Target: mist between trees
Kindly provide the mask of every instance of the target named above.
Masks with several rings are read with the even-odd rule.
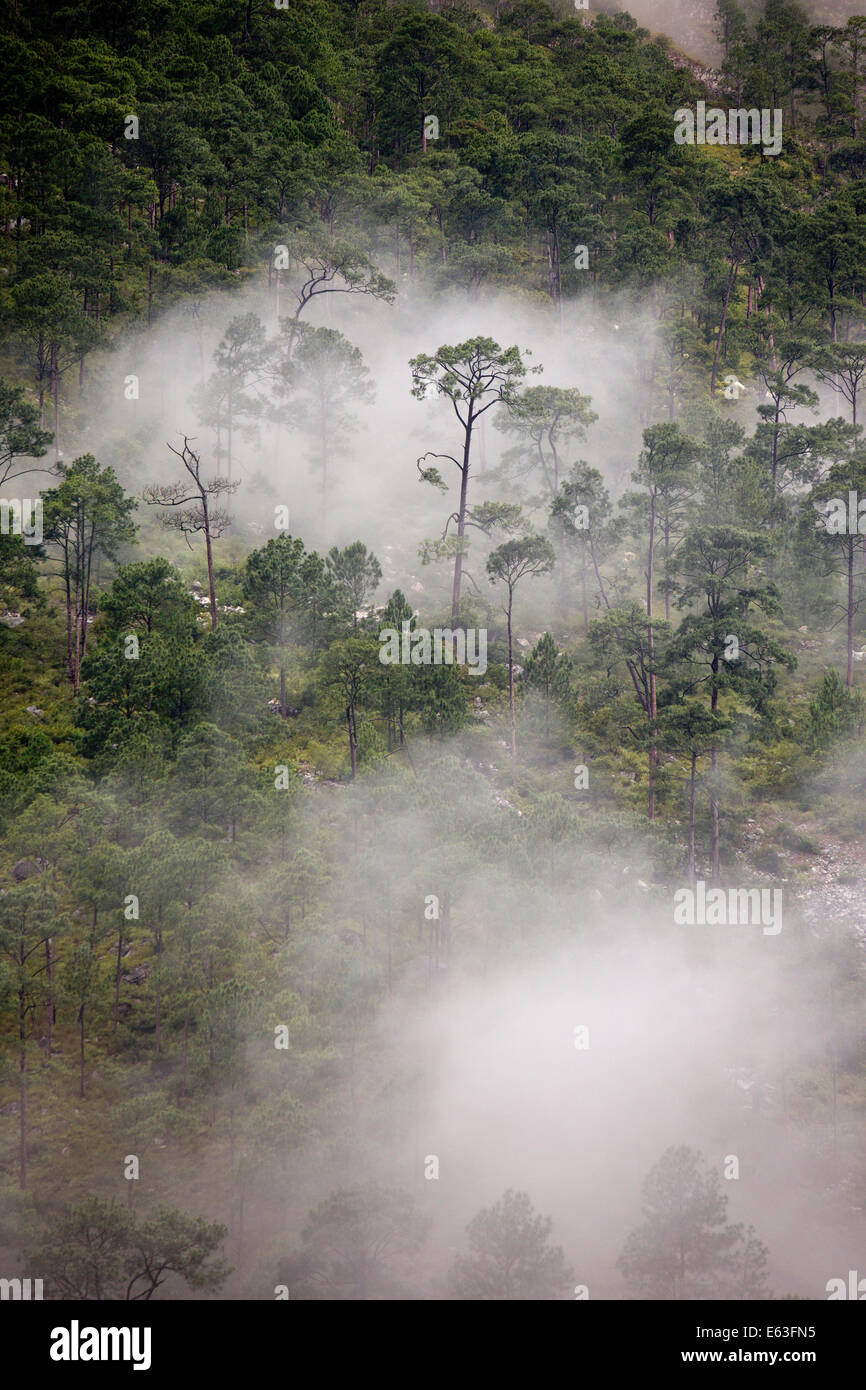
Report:
[[[3,499],[41,502],[41,540],[5,523],[0,536],[0,992],[4,1057],[0,1069],[0,1278],[44,1278],[46,1297],[367,1299],[826,1298],[828,1282],[856,1268],[863,1232],[862,685],[864,548],[858,525],[828,529],[834,499],[866,496],[859,389],[865,369],[861,18],[831,31],[786,2],[750,18],[727,0],[718,7],[719,63],[701,76],[632,20],[526,3],[484,9],[316,5],[306,14],[254,6],[206,21],[193,6],[86,17],[91,49],[81,58],[74,12],[46,19],[24,4],[4,35],[23,118],[0,132],[4,266],[0,460]],[[727,101],[785,111],[781,154],[676,144],[674,110]],[[752,921],[675,913],[674,903],[713,894],[781,906]],[[49,45],[60,74],[56,91],[36,79]],[[450,648],[427,660],[425,633]],[[379,659],[390,632],[401,659]]]

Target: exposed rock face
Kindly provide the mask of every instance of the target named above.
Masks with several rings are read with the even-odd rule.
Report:
[[[669,59],[673,66],[688,70],[691,75],[705,86],[711,94],[719,99],[723,104],[735,96],[735,92],[721,72],[698,61],[674,49],[669,49],[668,54]]]
[[[715,5],[704,0],[627,0],[590,0],[590,10],[607,12],[628,11],[642,27],[649,30],[652,35],[663,35],[677,44],[678,48],[689,54],[695,55],[704,63],[720,62],[721,48],[715,36],[713,17]]]
[[[139,964],[131,969],[128,973],[121,976],[121,980],[125,983],[135,985],[140,984],[147,980],[151,972],[149,967],[143,964]]]
[[[44,872],[49,866],[48,861],[40,858],[25,858],[16,862],[11,871],[13,879],[19,883],[36,874]]]

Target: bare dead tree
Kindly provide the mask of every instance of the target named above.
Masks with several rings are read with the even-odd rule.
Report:
[[[304,277],[296,293],[296,309],[291,318],[283,321],[287,330],[286,361],[291,360],[298,332],[301,314],[313,298],[326,293],[364,294],[391,304],[395,301],[397,291],[394,282],[384,276],[362,252],[343,243],[331,242],[325,246],[313,249],[293,249],[292,258]]]
[[[191,446],[194,441],[184,435],[182,449],[178,450],[167,442],[167,447],[182,461],[191,481],[182,480],[166,485],[150,485],[144,489],[143,498],[147,504],[172,509],[162,519],[163,524],[182,533],[192,550],[191,536],[201,532],[205,537],[212,630],[217,630],[218,620],[215,591],[212,542],[221,536],[230,521],[227,509],[212,505],[214,500],[234,492],[239,484],[220,477],[205,482],[201,476],[201,459]]]

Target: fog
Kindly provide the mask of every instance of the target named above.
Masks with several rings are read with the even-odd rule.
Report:
[[[361,538],[381,556],[386,544],[401,548],[404,568],[394,561],[400,584],[412,573],[427,587],[434,572],[419,573],[416,549],[424,537],[440,535],[449,511],[456,505],[453,467],[443,462],[440,470],[452,489],[446,497],[419,480],[415,461],[428,450],[453,452],[456,420],[449,404],[412,398],[409,358],[481,334],[528,351],[526,385],[576,386],[591,397],[599,418],[578,453],[603,472],[615,493],[627,482],[648,418],[640,419],[636,384],[654,329],[652,312],[641,314],[629,300],[605,306],[604,317],[582,301],[564,305],[561,317],[526,299],[485,294],[474,303],[457,293],[428,296],[403,281],[393,307],[364,296],[324,295],[304,312],[305,323],[337,329],[361,350],[376,386],[376,404],[353,407],[360,426],[341,456],[331,461],[327,532],[322,530],[318,481],[311,467],[307,437],[291,428],[261,424],[257,438],[234,437],[234,475],[242,484],[232,505],[238,521],[236,533],[253,543],[260,532],[273,533],[275,505],[289,505],[291,531],[319,549]],[[280,335],[275,296],[258,287],[238,296],[215,295],[199,300],[195,317],[186,309],[167,313],[149,334],[135,335],[90,368],[90,414],[73,440],[63,440],[66,455],[91,450],[115,466],[121,480],[136,491],[142,467],[150,480],[167,481],[176,476],[178,463],[166,449],[166,440],[178,447],[182,433],[195,437],[206,477],[226,472],[215,456],[216,434],[199,422],[189,395],[212,371],[212,354],[232,317],[257,312],[271,340]],[[497,406],[482,417],[473,450],[474,502],[497,492],[480,477],[513,442],[494,428]],[[139,400],[126,400],[124,382],[131,373],[138,377]],[[280,302],[280,318],[295,308],[284,286]]]
[[[785,925],[777,938],[757,927],[672,926],[671,889],[640,878],[650,852],[635,831],[629,848],[614,852],[607,863],[587,863],[581,840],[555,849],[545,888],[521,892],[505,856],[459,868],[452,907],[451,970],[428,974],[427,948],[407,915],[397,917],[393,996],[384,1007],[375,1044],[358,1063],[355,1124],[333,1144],[296,1153],[282,1211],[286,1231],[297,1231],[309,1206],[333,1188],[374,1179],[409,1190],[433,1223],[423,1262],[445,1297],[445,1273],[470,1218],[509,1187],[528,1191],[537,1209],[554,1219],[554,1233],[592,1299],[629,1296],[615,1265],[628,1234],[640,1222],[640,1189],[647,1172],[670,1145],[688,1144],[721,1173],[735,1156],[740,1175],[725,1183],[731,1220],[752,1223],[771,1251],[767,1278],[775,1296],[824,1297],[826,1280],[857,1266],[863,1223],[856,1192],[843,1181],[845,1134],[835,1158],[832,1118],[804,1123],[790,1080],[798,1068],[825,1067],[833,1045],[827,963],[844,936],[831,891],[811,902],[813,926],[804,925],[800,888],[784,882]],[[474,803],[479,821],[517,813],[484,797],[470,751],[454,740],[447,760],[420,761],[423,796],[439,808],[432,816],[382,809],[388,803],[361,789],[360,835],[364,868],[350,856],[335,891],[356,898],[372,854],[375,874],[394,885],[396,864],[414,867],[418,898],[440,889],[460,833],[443,829],[445,819]],[[375,917],[365,951],[382,945],[384,922]],[[430,1157],[439,1160],[436,1181],[423,1177]],[[274,1230],[264,1221],[261,1239],[269,1250]],[[268,1280],[266,1257],[252,1280]],[[391,910],[384,891],[382,918]]]
[[[639,1186],[659,1155],[671,1144],[688,1143],[722,1170],[730,1154],[739,1158],[740,1177],[727,1183],[732,1219],[753,1222],[771,1250],[770,1284],[778,1291],[820,1296],[831,1268],[856,1254],[857,1238],[846,1234],[845,1210],[821,1209],[801,1187],[811,1176],[816,1136],[799,1136],[784,1117],[779,1086],[781,1067],[814,1054],[816,1040],[790,1025],[808,1011],[802,982],[784,981],[785,955],[756,938],[724,951],[685,936],[712,928],[684,928],[679,938],[664,935],[664,914],[642,903],[623,915],[576,927],[582,945],[487,981],[484,990],[466,986],[437,1016],[425,1054],[440,1059],[432,1080],[433,1100],[422,1130],[442,1163],[442,1178],[427,1202],[461,1208],[466,1219],[510,1185],[527,1189],[540,1210],[556,1214],[556,1230],[591,1297],[623,1297],[614,1261],[639,1218]],[[576,1050],[573,1033],[577,1023],[589,1027],[589,1048]]]
[[[392,806],[388,772],[373,773],[361,790],[312,785],[299,794],[300,837],[314,835],[317,818],[359,816],[364,874],[385,883],[414,867],[409,916],[385,900],[396,936],[393,989],[358,1068],[352,1132],[326,1134],[293,1150],[283,1181],[254,1183],[247,1209],[247,1239],[229,1293],[269,1298],[277,1259],[297,1237],[308,1209],[336,1186],[374,1179],[408,1189],[433,1221],[425,1258],[438,1292],[468,1219],[510,1187],[527,1191],[593,1299],[627,1297],[615,1260],[639,1219],[642,1178],[669,1145],[690,1144],[719,1170],[736,1155],[741,1175],[725,1183],[732,1220],[753,1223],[770,1250],[769,1282],[775,1293],[823,1298],[826,1279],[856,1267],[863,1235],[856,1195],[836,1184],[831,1123],[805,1125],[785,1089],[796,1068],[826,1065],[829,1034],[826,973],[815,929],[804,922],[795,882],[785,882],[785,927],[777,938],[752,928],[675,927],[671,885],[679,881],[637,825],[618,829],[606,860],[594,854],[592,793],[574,793],[565,763],[560,790],[588,829],[585,843],[551,842],[545,883],[529,892],[510,871],[507,835],[516,816],[504,778],[479,775],[503,757],[503,740],[470,734],[423,752]],[[452,452],[456,425],[450,406],[412,398],[408,358],[480,334],[530,350],[527,364],[545,369],[525,382],[580,388],[600,418],[570,453],[600,468],[614,496],[627,485],[650,417],[644,385],[655,341],[656,308],[629,300],[565,302],[560,315],[530,296],[431,294],[404,279],[394,307],[350,294],[323,296],[304,316],[312,324],[337,328],[360,349],[376,385],[376,403],[358,408],[358,427],[333,465],[326,526],[305,437],[287,423],[235,438],[235,529],[217,544],[217,557],[238,560],[273,534],[273,508],[289,505],[292,533],[320,551],[361,538],[386,568],[378,605],[400,585],[424,620],[444,617],[449,567],[420,565],[417,546],[441,532],[456,491],[441,495],[418,479],[415,460],[429,450]],[[211,356],[232,316],[253,311],[276,334],[275,298],[260,275],[238,294],[212,294],[164,316],[88,364],[88,407],[62,440],[66,459],[89,450],[114,467],[130,491],[180,474],[164,442],[195,435],[207,476],[217,475],[214,432],[198,422],[189,396],[211,371]],[[415,920],[427,894],[442,894],[444,882],[452,885],[451,969],[434,971]],[[335,865],[318,927],[325,951],[358,892],[358,850]],[[475,443],[473,502],[502,494],[499,483],[485,479],[511,441],[495,429],[493,409]],[[459,863],[457,803],[507,838],[483,862]],[[168,553],[190,577],[203,574],[203,558],[160,529],[143,503],[139,554]],[[551,613],[557,576],[518,592],[516,632],[563,626]],[[197,1203],[215,1220],[226,1215],[208,1195],[222,1162],[203,1145]],[[370,943],[351,948],[382,962],[383,921],[373,912]],[[297,988],[299,960],[290,954],[279,962],[286,990]],[[125,400],[124,382],[138,376],[139,400]],[[440,1160],[437,1180],[423,1177],[429,1155]],[[736,413],[751,423],[755,400],[746,397]],[[589,1029],[589,1047],[574,1046],[578,1026]],[[291,312],[291,293],[284,284],[280,312]]]
[[[713,16],[716,5],[705,0],[629,0],[629,4],[619,4],[614,0],[602,0],[599,4],[591,6],[591,10],[612,14],[626,11],[654,35],[664,34],[685,54],[713,66],[720,65],[722,55],[721,48],[715,36]],[[855,0],[818,0],[802,7],[814,24],[829,24],[839,27],[844,26],[848,18],[861,13],[862,9]],[[741,7],[753,22],[760,13],[762,7],[753,0],[745,0]]]

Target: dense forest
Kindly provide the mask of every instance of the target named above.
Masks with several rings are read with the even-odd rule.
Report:
[[[4,95],[0,131],[0,1277],[44,1277],[47,1299],[823,1299],[862,1262],[866,1192],[866,1025],[863,945],[866,609],[866,16],[823,25],[793,0],[717,1],[712,67],[623,14],[544,0],[125,0],[3,4]],[[698,104],[778,113],[782,146],[675,141],[675,112]]]

